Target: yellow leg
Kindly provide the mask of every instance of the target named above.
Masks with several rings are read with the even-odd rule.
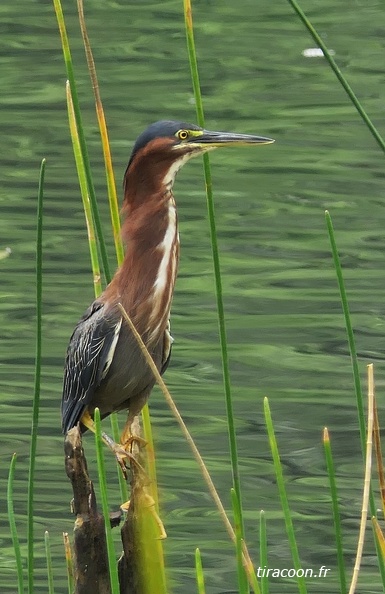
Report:
[[[117,461],[121,468],[124,476],[127,478],[127,471],[125,461],[127,459],[134,463],[138,470],[146,474],[143,468],[140,464],[135,458],[132,453],[128,452],[122,445],[118,444],[103,431],[101,435],[104,443],[111,449],[115,456]],[[88,411],[85,411],[81,417],[80,422],[91,431],[95,434],[96,430],[95,424],[91,416]]]
[[[144,447],[148,442],[141,437],[133,434],[131,429],[132,425],[132,421],[130,417],[128,417],[120,437],[120,442],[126,451],[130,451],[132,445],[135,441],[139,447]]]

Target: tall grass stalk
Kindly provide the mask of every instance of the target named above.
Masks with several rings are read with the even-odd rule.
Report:
[[[361,449],[364,460],[365,458],[366,426],[362,392],[358,361],[353,329],[343,275],[331,217],[328,211],[325,211],[326,222],[332,253],[333,261],[336,273],[345,323],[351,360],[355,390],[360,433]],[[375,506],[373,494],[370,499],[372,499],[371,510],[372,515],[375,515]]]
[[[95,229],[92,214],[92,210],[89,196],[84,164],[76,122],[73,103],[69,81],[66,82],[66,94],[70,133],[72,142],[73,150],[80,188],[85,216],[90,254],[91,264],[93,279],[95,298],[101,294],[102,290],[101,278],[96,238]]]
[[[83,157],[81,150],[70,87],[68,80],[66,86],[66,93],[70,132],[75,160],[85,215],[92,270],[95,298],[99,297],[102,292],[102,288],[100,270],[97,246],[95,228],[92,213],[92,208],[89,197],[84,164]],[[118,467],[118,479],[122,500],[126,501],[128,497],[127,483]],[[119,428],[116,414],[111,414],[111,424],[113,436],[115,441],[119,441]]]
[[[267,546],[267,536],[266,517],[265,513],[262,509],[260,512],[260,519],[259,542],[260,551],[259,560],[259,566],[262,568],[267,567],[268,563]],[[261,585],[261,594],[269,594],[269,587],[268,576],[262,576],[260,581]]]
[[[62,7],[60,0],[53,0],[56,15],[61,38],[62,49],[68,78],[70,86],[77,131],[81,150],[87,184],[98,241],[103,268],[107,283],[111,281],[111,276],[106,247],[96,197],[92,176],[87,146],[85,138],[75,78],[72,60]]]
[[[335,471],[328,429],[325,426],[323,434],[323,443],[327,469],[332,502],[332,508],[334,524],[337,555],[337,559],[341,594],[346,594],[347,590],[346,570],[344,560],[341,521],[339,510],[337,486],[336,482]]]
[[[199,548],[196,548],[195,555],[195,568],[196,572],[197,592],[199,594],[205,594],[205,585],[203,569],[200,551]]]
[[[235,542],[235,532],[228,518],[225,510],[207,468],[193,439],[177,408],[167,387],[154,362],[134,324],[121,304],[119,304],[123,316],[135,338],[142,352],[144,357],[154,376],[164,396],[166,401],[175,417],[188,443],[199,466],[210,493],[215,502],[228,533],[233,542]]]
[[[331,217],[328,211],[325,211],[326,222],[332,253],[333,261],[337,277],[338,284],[345,323],[351,359],[358,414],[362,455],[365,456],[365,442],[366,436],[365,418],[363,400],[358,362],[353,329],[345,286],[343,276],[342,269],[339,256],[335,238],[334,230]],[[374,508],[372,511],[374,516]]]
[[[368,506],[370,489],[372,465],[373,428],[374,422],[374,383],[373,364],[367,365],[368,377],[368,409],[367,432],[366,445],[365,468],[364,486],[361,511],[361,517],[356,558],[354,566],[352,579],[349,591],[349,594],[354,594],[356,590],[362,557],[363,551],[368,511]]]
[[[242,538],[241,525],[240,508],[235,489],[233,487],[231,490],[231,498],[233,511],[235,531],[236,539],[235,543],[236,553],[237,568],[238,582],[238,588],[239,594],[248,594],[249,590],[248,583],[243,563],[242,544],[243,539]]]
[[[14,511],[13,488],[15,470],[17,455],[13,454],[11,461],[9,472],[7,490],[7,503],[8,517],[15,558],[17,574],[17,580],[18,594],[24,594],[24,589],[23,568],[21,552]]]
[[[265,420],[273,461],[278,489],[285,522],[286,529],[293,561],[293,566],[297,571],[301,569],[301,565],[295,535],[294,527],[286,490],[282,467],[273,425],[268,399],[264,397],[264,408]],[[297,583],[300,594],[307,594],[306,582],[303,576],[297,576]]]
[[[248,579],[250,585],[254,594],[261,594],[261,592],[257,578],[254,566],[250,557],[245,541],[242,538],[241,543],[243,556],[243,560],[244,566]]]
[[[43,223],[43,205],[45,169],[46,161],[43,159],[40,166],[37,207],[37,226],[36,249],[36,328],[34,393],[32,413],[31,440],[29,462],[27,506],[27,560],[28,582],[28,590],[29,594],[33,594],[34,590],[34,489],[36,460],[37,438],[39,416],[41,373],[42,333],[42,245]]]
[[[117,467],[117,474],[119,486],[120,494],[122,502],[126,502],[129,498],[128,491],[127,482],[124,477],[118,464]],[[118,444],[120,440],[120,432],[117,413],[112,413],[110,416],[110,424],[111,424],[113,440]]]
[[[72,552],[68,533],[64,532],[63,535],[63,539],[65,555],[66,564],[67,572],[67,576],[68,594],[74,594],[74,576],[73,567]]]
[[[244,530],[242,504],[238,457],[231,388],[225,317],[219,252],[216,227],[215,208],[213,196],[211,171],[208,154],[204,154],[203,157],[207,204],[215,282],[220,341],[227,416],[233,484],[239,504],[240,514],[240,526],[242,537],[244,539]],[[184,16],[189,60],[196,107],[198,125],[205,127],[203,106],[195,47],[191,1],[184,0]]]
[[[100,93],[95,64],[87,30],[84,12],[83,0],[77,0],[79,20],[85,51],[89,73],[94,94],[96,111],[102,146],[104,159],[112,229],[118,266],[122,264],[124,257],[124,250],[120,230],[120,220],[115,178],[112,161],[107,125]],[[142,410],[143,432],[148,445],[145,453],[148,471],[151,481],[150,490],[158,512],[159,510],[159,502],[153,438],[149,408],[147,403]],[[118,443],[120,434],[117,416],[114,412],[110,417],[113,439]],[[127,500],[128,495],[127,486],[121,472],[118,468],[118,479],[123,500]]]
[[[336,272],[341,301],[347,334],[350,353],[353,373],[360,434],[361,449],[364,463],[366,458],[365,454],[366,450],[366,430],[365,417],[362,393],[354,335],[343,276],[342,269],[339,256],[331,217],[328,211],[325,211],[326,223],[330,241],[334,265]],[[375,537],[379,567],[383,586],[385,587],[385,565],[384,560],[379,550],[379,543]],[[369,506],[371,516],[376,516],[376,505],[373,490],[371,485],[369,485]]]
[[[375,447],[376,460],[377,464],[377,471],[379,483],[380,492],[382,509],[383,515],[383,519],[385,519],[385,482],[384,463],[382,453],[381,440],[379,420],[378,415],[378,411],[376,402],[376,398],[374,395],[374,420],[373,435]]]
[[[120,220],[115,178],[112,163],[111,151],[110,149],[107,125],[101,98],[95,64],[86,26],[84,14],[83,0],[77,0],[80,26],[84,44],[88,67],[94,93],[96,112],[102,144],[110,209],[111,221],[118,265],[122,264],[124,256],[123,242],[120,233]]]
[[[157,477],[155,453],[154,443],[153,439],[149,408],[147,404],[142,411],[142,418],[143,432],[146,442],[145,454],[146,462],[146,468],[150,482],[149,489],[154,502],[156,512],[159,514],[159,499]]]
[[[372,517],[372,525],[378,541],[381,554],[381,555],[385,562],[385,538],[379,523],[376,517]]]
[[[235,532],[229,520],[221,500],[201,455],[186,425],[183,420],[163,379],[158,370],[141,337],[137,331],[132,321],[120,303],[119,305],[120,309],[136,340],[160,388],[188,443],[198,464],[208,488],[209,492],[212,497],[232,541],[236,543],[236,537]],[[249,581],[255,593],[259,594],[259,589],[253,564],[250,557],[246,543],[242,539],[242,547],[245,567]]]
[[[109,517],[109,508],[107,491],[107,487],[103,448],[103,444],[101,431],[100,412],[98,408],[95,408],[94,417],[96,431],[95,436],[96,451],[99,481],[102,509],[104,518],[109,570],[111,590],[111,594],[119,594],[119,585],[115,549]]]
[[[287,0],[309,32],[316,44],[322,51],[326,59],[343,88],[367,127],[383,152],[385,152],[385,142],[365,111],[356,95],[339,68],[324,42],[299,5],[296,0]]]
[[[54,586],[53,571],[50,544],[49,532],[45,530],[45,547],[47,567],[48,590],[48,594],[54,594]]]

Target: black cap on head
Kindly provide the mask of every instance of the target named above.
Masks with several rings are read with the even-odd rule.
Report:
[[[129,160],[128,167],[129,167],[134,157],[139,150],[143,148],[152,140],[162,137],[173,137],[180,129],[195,130],[202,130],[199,126],[181,121],[165,120],[161,120],[152,124],[144,131],[140,134],[135,143]]]

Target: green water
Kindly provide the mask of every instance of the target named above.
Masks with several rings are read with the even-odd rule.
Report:
[[[383,369],[385,229],[383,157],[322,58],[304,58],[302,51],[314,45],[286,2],[197,0],[194,4],[196,35],[207,128],[265,135],[277,139],[275,146],[216,152],[211,157],[215,194],[247,534],[253,556],[257,555],[259,509],[265,509],[268,521],[269,567],[292,567],[261,413],[263,395],[269,397],[286,476],[303,567],[331,567],[328,578],[309,583],[309,593],[338,592],[331,515],[321,442],[322,428],[329,426],[338,473],[347,567],[352,570],[361,507],[362,469],[349,356],[324,219],[325,208],[332,213],[344,269],[364,383],[366,363],[375,361],[380,412],[383,418]],[[17,452],[16,508],[23,547],[25,543],[25,504],[33,378],[35,319],[34,273],[37,178],[41,157],[47,157],[44,235],[44,361],[36,485],[37,592],[45,592],[43,531],[50,530],[59,594],[67,591],[61,534],[73,528],[69,510],[70,486],[64,472],[59,410],[64,353],[72,328],[93,296],[84,221],[68,131],[64,91],[65,75],[55,17],[50,2],[4,1],[0,8],[1,137],[0,250],[11,248],[11,256],[0,261],[0,405],[1,409],[0,478],[0,593],[16,593],[15,567],[5,512],[6,481],[11,453]],[[134,139],[148,123],[165,117],[195,121],[183,26],[182,2],[104,2],[86,1],[89,32],[94,49],[119,186]],[[195,161],[180,172],[175,188],[180,215],[182,258],[173,309],[174,352],[166,380],[208,466],[227,508],[231,484],[212,269],[201,162]],[[188,449],[159,391],[153,392],[151,405],[167,539],[165,544],[173,592],[194,593],[193,554],[198,545],[201,549],[209,593],[235,592],[236,576],[232,547]],[[375,123],[381,128],[384,115],[383,99],[384,19],[382,2],[304,1],[302,5],[328,44]],[[73,2],[64,2],[96,187],[106,230],[109,224],[101,153],[90,89]],[[360,592],[381,592],[370,533],[364,556]],[[271,582],[271,593],[297,592],[293,581]],[[119,504],[116,473],[110,461],[111,504]],[[84,440],[93,477],[96,471],[91,436]]]

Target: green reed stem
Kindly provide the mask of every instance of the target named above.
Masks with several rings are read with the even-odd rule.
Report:
[[[96,428],[95,438],[98,474],[103,515],[104,517],[106,539],[108,558],[109,570],[111,589],[111,594],[119,594],[120,591],[117,568],[115,551],[111,527],[109,519],[109,508],[107,491],[107,487],[105,467],[103,449],[103,445],[101,431],[100,412],[98,408],[95,408],[94,415],[95,428]]]
[[[68,594],[74,594],[74,578],[73,567],[72,552],[68,533],[64,532],[63,535],[63,539],[65,554],[66,565],[67,571],[67,576]]]
[[[124,256],[123,244],[120,232],[120,221],[115,178],[113,168],[107,126],[102,102],[100,93],[95,64],[87,30],[84,14],[83,0],[77,0],[79,19],[88,67],[94,94],[96,112],[102,144],[105,167],[108,194],[114,242],[118,265],[122,264]]]
[[[8,517],[10,528],[15,558],[17,574],[18,594],[24,594],[24,589],[23,570],[22,559],[15,517],[14,508],[13,489],[15,470],[17,455],[13,454],[11,461],[9,472],[7,490],[7,503]]]
[[[215,210],[212,186],[212,181],[209,158],[207,154],[203,154],[203,159],[208,213],[215,281],[218,318],[224,385],[226,404],[229,439],[233,483],[239,504],[240,516],[240,526],[243,539],[244,537],[244,530],[241,491],[236,437],[232,399],[225,317],[219,252],[216,227]],[[184,11],[187,42],[188,51],[198,124],[204,128],[204,115],[195,47],[191,4],[190,0],[184,0]]]
[[[367,127],[384,153],[385,151],[385,143],[381,136],[365,111],[356,95],[337,65],[322,39],[302,10],[296,0],[287,0],[309,32],[316,44],[323,51],[325,58],[329,64],[341,85],[358,112]]]
[[[262,509],[260,512],[260,529],[259,533],[260,539],[259,538],[260,554],[260,560],[259,562],[262,569],[268,565],[267,548],[267,539],[266,518],[265,513]],[[268,576],[261,576],[261,594],[269,594],[269,587]]]
[[[36,328],[34,393],[32,415],[31,438],[28,480],[27,509],[27,551],[28,589],[29,594],[33,594],[34,588],[34,490],[36,459],[37,437],[39,414],[41,375],[42,329],[42,243],[43,221],[43,192],[46,160],[43,159],[40,167],[38,193],[37,214],[36,264]]]
[[[150,482],[149,487],[152,496],[154,500],[155,508],[156,511],[159,515],[159,498],[155,457],[155,453],[149,407],[147,403],[142,410],[142,419],[144,436],[147,443],[145,448],[146,458],[146,468]]]
[[[365,460],[366,442],[366,428],[364,408],[361,384],[353,329],[350,314],[347,296],[343,276],[342,269],[339,256],[331,217],[328,211],[325,211],[326,222],[332,253],[333,261],[337,277],[338,284],[345,323],[351,360],[353,374],[359,425],[362,455]],[[374,497],[373,499],[373,509],[371,506],[371,514],[375,515]]]
[[[68,80],[66,86],[66,93],[70,132],[77,171],[82,198],[86,222],[91,262],[93,277],[95,298],[99,297],[102,292],[102,288],[98,253],[94,223],[92,213],[92,209],[89,197],[83,158],[81,151],[79,137],[77,129],[72,97]],[[123,501],[128,500],[128,493],[126,483],[120,469],[118,469],[118,478],[121,496]],[[117,417],[114,412],[110,417],[113,436],[115,441],[119,441],[119,430]]]
[[[264,397],[264,410],[265,420],[273,461],[277,483],[282,508],[284,516],[285,524],[294,567],[297,570],[301,569],[301,565],[299,555],[292,518],[285,486],[285,482],[276,439],[268,399]],[[300,594],[307,594],[305,578],[302,576],[296,578]]]
[[[381,438],[379,421],[377,403],[374,397],[374,420],[373,437],[374,441],[376,458],[378,479],[379,483],[379,487],[381,498],[382,511],[383,519],[385,519],[385,476],[384,461],[382,453]]]
[[[235,544],[236,550],[237,569],[239,594],[249,594],[249,589],[248,582],[243,562],[243,542],[241,524],[241,520],[240,507],[236,492],[233,487],[231,490],[231,497],[234,520],[234,527],[236,538]]]
[[[103,108],[92,50],[87,31],[84,13],[83,0],[77,0],[80,26],[84,44],[88,67],[94,93],[96,111],[102,144],[104,159],[112,228],[118,265],[122,264],[124,257],[124,250],[120,230],[120,220],[115,179],[112,162],[107,126]],[[150,416],[148,405],[146,404],[142,411],[142,416],[144,436],[148,444],[146,451],[154,452],[154,448]],[[155,455],[147,455],[147,461],[148,471],[152,482],[150,487],[156,506],[159,513],[158,498],[158,491],[156,479]],[[119,468],[118,471],[118,477],[121,495],[124,501],[128,499],[127,485]],[[119,428],[117,416],[114,412],[110,418],[114,441],[119,441]]]
[[[206,590],[205,589],[205,585],[203,569],[202,564],[201,556],[199,548],[196,548],[195,555],[195,564],[196,574],[197,590],[198,594],[205,594]]]
[[[129,499],[127,483],[121,471],[120,467],[117,467],[117,473],[121,498],[122,502],[126,502]],[[112,413],[110,416],[110,420],[112,431],[112,436],[115,443],[119,443],[120,439],[120,433],[118,421],[118,417],[117,413]]]
[[[111,277],[106,247],[94,188],[87,146],[84,133],[81,114],[71,55],[65,23],[64,17],[60,0],[53,0],[56,15],[59,28],[64,59],[65,64],[70,87],[76,124],[82,156],[84,164],[84,169],[87,181],[88,192],[90,199],[95,226],[97,235],[104,272],[107,282],[110,282]]]
[[[53,572],[51,552],[50,545],[49,532],[45,530],[45,547],[47,567],[48,590],[48,594],[54,594],[54,587]]]
[[[261,592],[255,571],[254,567],[249,556],[250,555],[245,556],[246,544],[244,540],[242,540],[244,559],[244,566],[248,577],[249,583],[251,587],[254,594],[261,594]]]
[[[376,517],[371,517],[372,523],[373,528],[374,526],[374,531],[379,544],[379,548],[381,553],[381,555],[385,562],[385,538],[379,523]]]
[[[340,594],[346,594],[347,590],[347,585],[345,565],[344,560],[341,521],[339,510],[337,487],[336,482],[335,471],[329,435],[327,428],[325,426],[323,436],[323,443],[330,488],[332,502],[332,506],[337,554],[337,560],[339,573],[340,589]]]
[[[69,81],[66,82],[66,92],[67,104],[70,132],[81,194],[86,222],[91,262],[93,278],[95,297],[98,297],[102,293],[102,288],[100,270],[95,229],[92,214],[92,210],[90,201],[84,164],[76,122],[73,103]]]
[[[331,217],[328,211],[325,212],[326,223],[330,241],[333,260],[337,278],[348,341],[352,367],[356,399],[360,436],[360,441],[363,460],[365,465],[366,445],[366,429],[365,416],[361,385],[354,335],[343,276],[341,264],[335,239],[334,231]],[[377,554],[382,583],[385,587],[385,563],[380,551],[378,540],[375,538]],[[370,515],[375,517],[377,513],[372,485],[370,485],[369,500]]]

